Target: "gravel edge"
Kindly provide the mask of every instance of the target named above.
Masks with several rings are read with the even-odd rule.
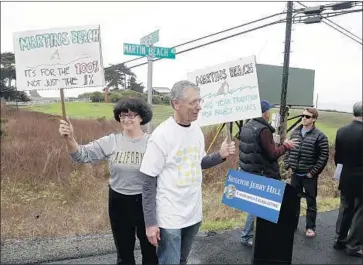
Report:
[[[112,234],[106,234],[102,235],[90,235],[53,238],[41,238],[18,240],[5,240],[1,246],[1,264],[5,263],[10,264],[32,264],[45,262],[58,261],[66,259],[72,259],[90,256],[108,254],[116,252],[112,236]],[[136,248],[140,248],[137,241]]]
[[[1,264],[33,264],[59,261],[67,259],[75,259],[93,256],[110,254],[116,252],[116,249],[114,245],[112,234],[96,234],[94,235],[90,235],[49,238],[41,238],[18,240],[5,240],[1,245]],[[208,236],[210,232],[199,232],[197,236]],[[138,239],[136,239],[135,250],[139,250],[140,248]]]

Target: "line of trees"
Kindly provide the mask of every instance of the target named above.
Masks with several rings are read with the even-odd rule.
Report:
[[[120,98],[129,96],[142,98],[143,100],[147,101],[147,94],[129,89],[125,90],[115,90],[108,92],[110,102],[114,103],[118,101]],[[77,97],[80,99],[85,99],[83,98],[89,99],[93,102],[103,102],[105,101],[105,97],[104,93],[96,91],[97,92],[89,92],[81,94]],[[152,98],[152,103],[155,104],[162,104],[166,105],[170,104],[170,96],[168,95],[153,95]]]
[[[20,91],[16,91],[16,78],[15,61],[15,57],[14,53],[6,52],[8,53],[1,53],[1,58],[0,89],[0,97],[12,101],[28,101],[30,100],[26,93]]]
[[[4,53],[1,53],[1,69],[0,92],[0,97],[4,98],[11,101],[28,101],[30,100],[28,96],[25,92],[19,91],[16,90],[16,74],[15,57],[14,53],[8,52]],[[136,92],[143,93],[145,88],[142,83],[137,82],[136,76],[128,67],[121,63],[117,64],[113,64],[109,66],[104,69],[105,74],[105,78],[107,86],[111,91],[124,90],[131,90]]]

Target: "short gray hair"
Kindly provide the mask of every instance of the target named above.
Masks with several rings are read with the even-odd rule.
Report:
[[[170,93],[170,95],[171,105],[173,100],[177,100],[183,98],[184,96],[185,90],[188,88],[193,88],[197,90],[199,93],[200,89],[196,84],[195,84],[187,80],[183,80],[176,82],[173,86]]]
[[[363,115],[363,110],[362,101],[358,102],[353,105],[353,113],[354,117],[362,117]]]

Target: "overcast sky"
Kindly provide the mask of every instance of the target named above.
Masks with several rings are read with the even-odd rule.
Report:
[[[111,63],[118,63],[135,58],[123,55],[123,43],[139,43],[140,38],[155,30],[160,29],[160,40],[158,46],[169,47],[206,35],[266,16],[286,10],[286,2],[256,2],[222,3],[206,2],[202,3],[170,2],[131,3],[127,2],[81,2],[76,3],[66,2],[39,2],[33,3],[1,2],[1,52],[13,51],[13,32],[97,24],[101,26],[103,62],[105,67]],[[290,66],[315,70],[315,94],[319,93],[319,103],[349,111],[353,103],[362,98],[362,46],[324,24],[293,24]],[[265,64],[282,65],[284,45],[285,25],[279,24],[239,36],[179,55],[173,60],[162,60],[154,63],[153,86],[171,87],[175,81],[187,78],[187,73],[194,70],[256,54],[257,63]],[[362,12],[335,17],[330,19],[362,38]],[[147,85],[147,65],[132,69],[139,81]],[[251,26],[231,31],[227,33],[180,48],[178,51],[250,28]],[[66,90],[66,96],[75,96],[91,89]],[[41,96],[57,96],[59,91],[40,92]],[[143,59],[129,64],[129,66],[144,62]],[[317,3],[311,2],[303,2],[310,6]],[[294,4],[294,8],[300,8],[300,4]]]

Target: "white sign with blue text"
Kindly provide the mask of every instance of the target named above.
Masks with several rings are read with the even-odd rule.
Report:
[[[269,178],[248,173],[243,171],[229,170],[227,173],[227,178],[225,184],[224,195],[223,193],[222,203],[228,206],[251,214],[274,223],[278,222],[281,206],[286,185],[285,182]]]
[[[105,82],[102,55],[100,25],[83,26],[62,28],[56,28],[41,30],[18,32],[14,33],[13,37],[15,54],[17,91],[41,90],[46,90],[69,89],[91,87],[105,87]]]
[[[255,56],[251,56],[201,69],[188,73],[188,79],[200,88],[200,95],[202,99],[201,107],[202,107],[196,122],[201,126],[205,126],[241,120],[250,119],[257,117],[261,117],[261,111],[259,90]]]

